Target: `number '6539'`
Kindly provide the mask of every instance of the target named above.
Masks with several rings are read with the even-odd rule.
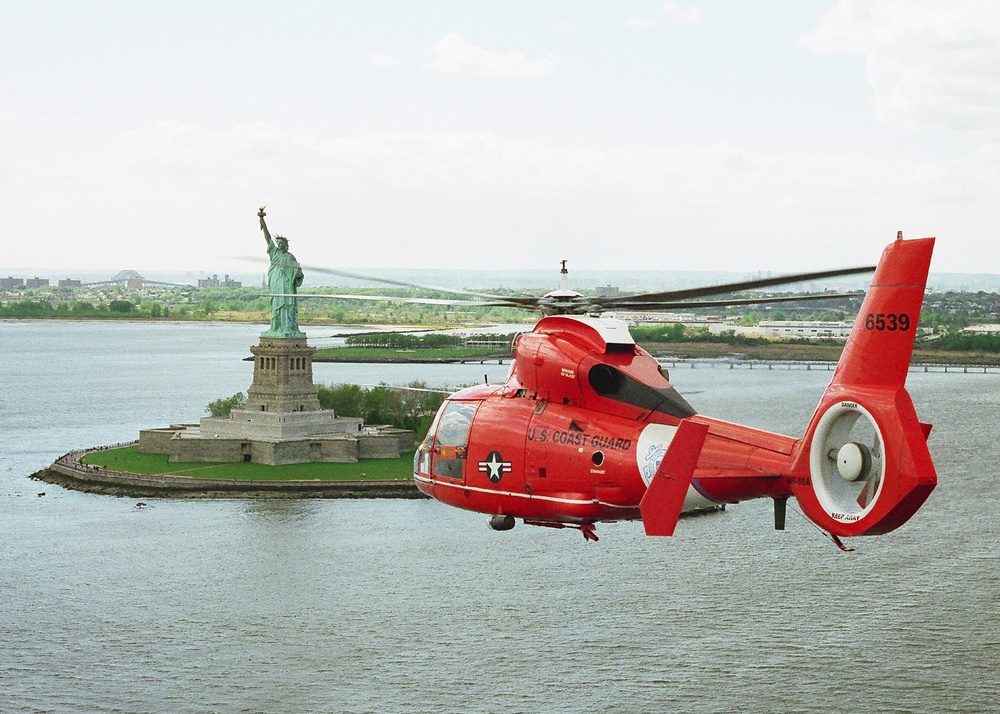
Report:
[[[884,331],[906,331],[910,329],[911,325],[910,317],[904,313],[877,313],[879,314],[868,313],[865,319],[865,328],[869,330]]]

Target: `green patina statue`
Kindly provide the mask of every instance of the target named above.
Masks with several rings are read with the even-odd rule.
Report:
[[[261,227],[267,243],[267,251],[270,258],[270,266],[268,272],[268,291],[271,295],[272,314],[270,327],[260,337],[285,338],[306,338],[305,334],[298,328],[296,291],[303,281],[303,273],[299,264],[295,258],[288,250],[288,239],[280,235],[272,239],[265,222],[264,205],[258,211]]]

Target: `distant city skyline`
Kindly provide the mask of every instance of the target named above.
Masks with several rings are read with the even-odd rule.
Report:
[[[579,270],[628,269],[790,272],[872,264],[900,229],[905,237],[938,236],[932,272],[1000,273],[1000,5],[988,0],[828,0],[818,3],[644,0],[614,3],[373,0],[367,3],[296,2],[282,6],[236,3],[164,5],[117,2],[19,3],[1,1],[0,63],[15,70],[0,73],[0,207],[8,237],[1,259],[7,272],[122,266],[143,272],[209,265],[209,273],[253,274],[244,258],[265,254],[255,212],[265,203],[272,232],[287,236],[300,263],[352,269],[545,269],[568,257]]]
[[[422,285],[461,289],[556,289],[559,278],[557,271],[536,269],[488,270],[426,268],[394,269],[365,268],[357,268],[358,273],[395,280],[409,281]],[[610,285],[625,291],[677,289],[732,281],[780,273],[776,271],[665,271],[581,270],[571,272],[570,287],[574,289],[593,290]],[[221,284],[226,279],[242,282],[242,287],[265,289],[266,273],[240,272],[220,275],[217,270],[150,270],[135,272],[148,281],[196,286],[201,282],[216,277]],[[1000,274],[980,273],[949,273],[931,271],[927,288],[936,291],[973,291],[1000,292]],[[57,283],[66,279],[79,280],[84,284],[109,281],[124,269],[65,270],[41,268],[22,271],[0,267],[0,279],[11,277],[24,279],[41,278],[50,280],[50,287],[57,287]],[[870,282],[870,276],[861,275],[782,287],[776,290],[804,291],[815,287],[834,287],[841,290],[865,290]],[[306,271],[305,288],[329,286],[365,287],[383,287],[376,282],[354,281]]]

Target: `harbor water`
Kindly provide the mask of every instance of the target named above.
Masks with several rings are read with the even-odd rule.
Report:
[[[458,511],[432,501],[144,500],[82,494],[28,479],[30,475],[73,448],[133,440],[141,428],[198,420],[209,401],[247,389],[253,377],[248,355],[261,325],[0,321],[0,710],[6,712],[832,712],[994,712],[1000,699],[1000,570],[998,544],[1000,374],[912,373],[908,385],[921,418],[935,425],[929,440],[941,483],[911,522],[887,536],[849,540],[855,552],[843,553],[790,507],[787,531],[773,531],[770,502],[733,504],[726,512],[682,520],[673,538],[646,538],[639,523],[599,524],[597,544],[575,533],[520,525],[503,534],[488,530],[485,516]],[[800,436],[830,374],[823,371],[732,370],[676,366],[670,379],[698,412]],[[503,381],[508,365],[315,365],[315,381],[404,384],[419,378],[434,388]],[[311,328],[310,338],[321,339],[333,330]]]

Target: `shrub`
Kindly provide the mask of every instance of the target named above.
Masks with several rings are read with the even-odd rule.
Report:
[[[212,417],[228,416],[233,409],[242,408],[246,403],[246,396],[241,392],[235,394],[231,397],[219,399],[211,402],[206,406]]]

